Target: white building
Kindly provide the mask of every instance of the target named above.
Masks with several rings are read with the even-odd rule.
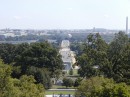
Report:
[[[63,40],[61,44],[61,48],[65,49],[63,48],[69,48],[70,47],[70,43],[69,40]]]
[[[7,33],[3,34],[5,37],[15,37],[15,34],[13,33]]]

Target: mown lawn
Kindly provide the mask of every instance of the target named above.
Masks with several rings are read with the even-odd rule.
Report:
[[[73,75],[77,75],[78,74],[78,70],[77,69],[73,69]],[[67,73],[68,75],[70,71],[68,69]]]
[[[61,90],[57,90],[49,91],[51,90],[46,90],[45,94],[47,95],[58,94],[69,94],[74,95],[75,93],[75,91],[69,91]]]
[[[66,88],[66,86],[54,85],[53,84],[51,89],[71,89],[75,89],[75,87],[68,87]]]

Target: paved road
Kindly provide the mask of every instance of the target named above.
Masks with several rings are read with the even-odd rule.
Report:
[[[65,91],[74,91],[78,89],[49,89],[47,90],[56,91],[54,90],[58,91],[56,90]]]

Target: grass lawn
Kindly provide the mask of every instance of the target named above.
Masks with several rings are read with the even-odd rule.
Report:
[[[65,89],[67,87],[63,86],[57,85],[52,85],[52,88],[50,89]]]
[[[67,87],[67,88],[64,86],[56,85],[52,85],[52,88],[50,89],[75,89],[75,87]]]
[[[78,70],[77,69],[73,69],[73,75],[70,75],[69,72],[71,71],[67,71],[66,77],[67,76],[72,76],[79,77]]]
[[[78,75],[78,70],[77,69],[73,69],[73,75]]]
[[[61,90],[53,90],[55,91],[46,90],[45,93],[46,95],[59,94],[69,94],[74,95],[75,93],[75,91],[67,91],[63,90],[65,91]]]

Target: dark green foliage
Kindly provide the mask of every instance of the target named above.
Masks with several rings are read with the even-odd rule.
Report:
[[[74,83],[74,87],[78,87],[81,83],[81,81],[84,79],[80,78],[77,78]]]
[[[43,67],[48,69],[52,74],[51,74],[52,76],[55,75],[55,72],[57,69],[62,70],[62,63],[59,53],[58,55],[58,51],[49,44],[45,42],[46,43],[38,43],[30,44],[29,48],[23,51],[23,52],[17,59],[16,64],[20,64],[21,65],[25,68],[29,66],[33,66],[41,68]]]
[[[26,74],[29,75],[33,75],[38,83],[42,83],[45,87],[46,88],[50,88],[51,84],[50,83],[50,77],[55,77],[57,80],[59,77],[60,73],[62,69],[62,63],[61,56],[59,54],[58,50],[48,43],[46,42],[41,42],[43,43],[38,43],[26,44],[28,43],[13,45],[15,44],[0,44],[0,57],[3,59],[4,63],[7,63],[12,65],[13,67],[12,77],[17,78],[21,78],[19,77]]]
[[[70,44],[70,48],[73,52],[74,50],[77,56],[78,56],[82,54],[84,49],[85,49],[85,43],[79,43],[75,42],[77,43],[72,43]]]
[[[11,76],[14,78],[21,78],[19,77],[23,75],[21,68],[21,66],[12,66],[12,71]]]
[[[120,31],[120,32],[115,34],[115,36],[113,40],[110,44],[106,44],[104,40],[102,40],[101,36],[98,34],[92,34],[88,35],[87,40],[86,46],[81,55],[77,59],[77,64],[80,65],[81,69],[80,67],[79,72],[80,76],[88,78],[94,76],[104,76],[109,78],[113,78],[116,82],[124,82],[128,84],[130,84],[130,75],[129,77],[130,71],[130,44],[128,36],[127,35],[126,36],[124,32]],[[94,68],[96,66],[99,68]]]
[[[125,32],[120,32],[116,34],[115,33],[115,37],[114,39],[111,43],[108,50],[108,58],[111,64],[110,65],[108,69],[108,71],[110,71],[112,72],[109,72],[109,76],[107,77],[113,77],[115,81],[116,80],[118,82],[124,82],[129,83],[130,76],[129,78],[128,74],[130,73],[130,66],[129,62],[130,54],[130,45],[129,41],[128,36],[123,33]]]
[[[35,83],[39,83],[37,84],[41,83],[45,88],[46,89],[50,88],[51,86],[50,75],[49,77],[50,73],[51,72],[47,72],[49,71],[43,68],[39,68],[32,66],[28,67],[27,71],[25,73],[21,72],[21,67],[19,66],[13,66],[13,70],[11,74],[13,76],[11,77],[17,78],[21,78],[19,77],[25,74],[29,76],[29,75],[33,75],[36,81]]]
[[[74,83],[72,79],[68,78],[64,78],[63,81],[63,86],[66,86],[66,88],[69,87],[73,86]]]
[[[108,46],[105,42],[104,39],[103,41],[101,37],[98,33],[94,35],[92,34],[88,35],[87,40],[86,46],[81,56],[79,56],[77,60],[78,60],[77,62],[78,66],[79,64],[81,68],[80,67],[79,72],[80,76],[84,77],[88,77],[88,78],[93,76],[102,75],[103,73],[104,66],[105,66],[109,63],[107,57],[107,50]]]
[[[30,67],[29,67],[27,72],[25,73],[28,75],[33,75],[36,80],[36,83],[40,83],[43,84],[43,85],[45,88],[46,89],[50,88],[51,86],[50,76],[48,75],[50,75],[48,71],[47,70],[43,68],[39,68],[32,66]]]
[[[16,55],[15,50],[16,49],[15,45],[9,44],[0,44],[0,58],[3,59],[4,63],[11,64],[9,63],[13,62]]]
[[[73,69],[70,69],[69,74],[72,75],[73,75]]]

